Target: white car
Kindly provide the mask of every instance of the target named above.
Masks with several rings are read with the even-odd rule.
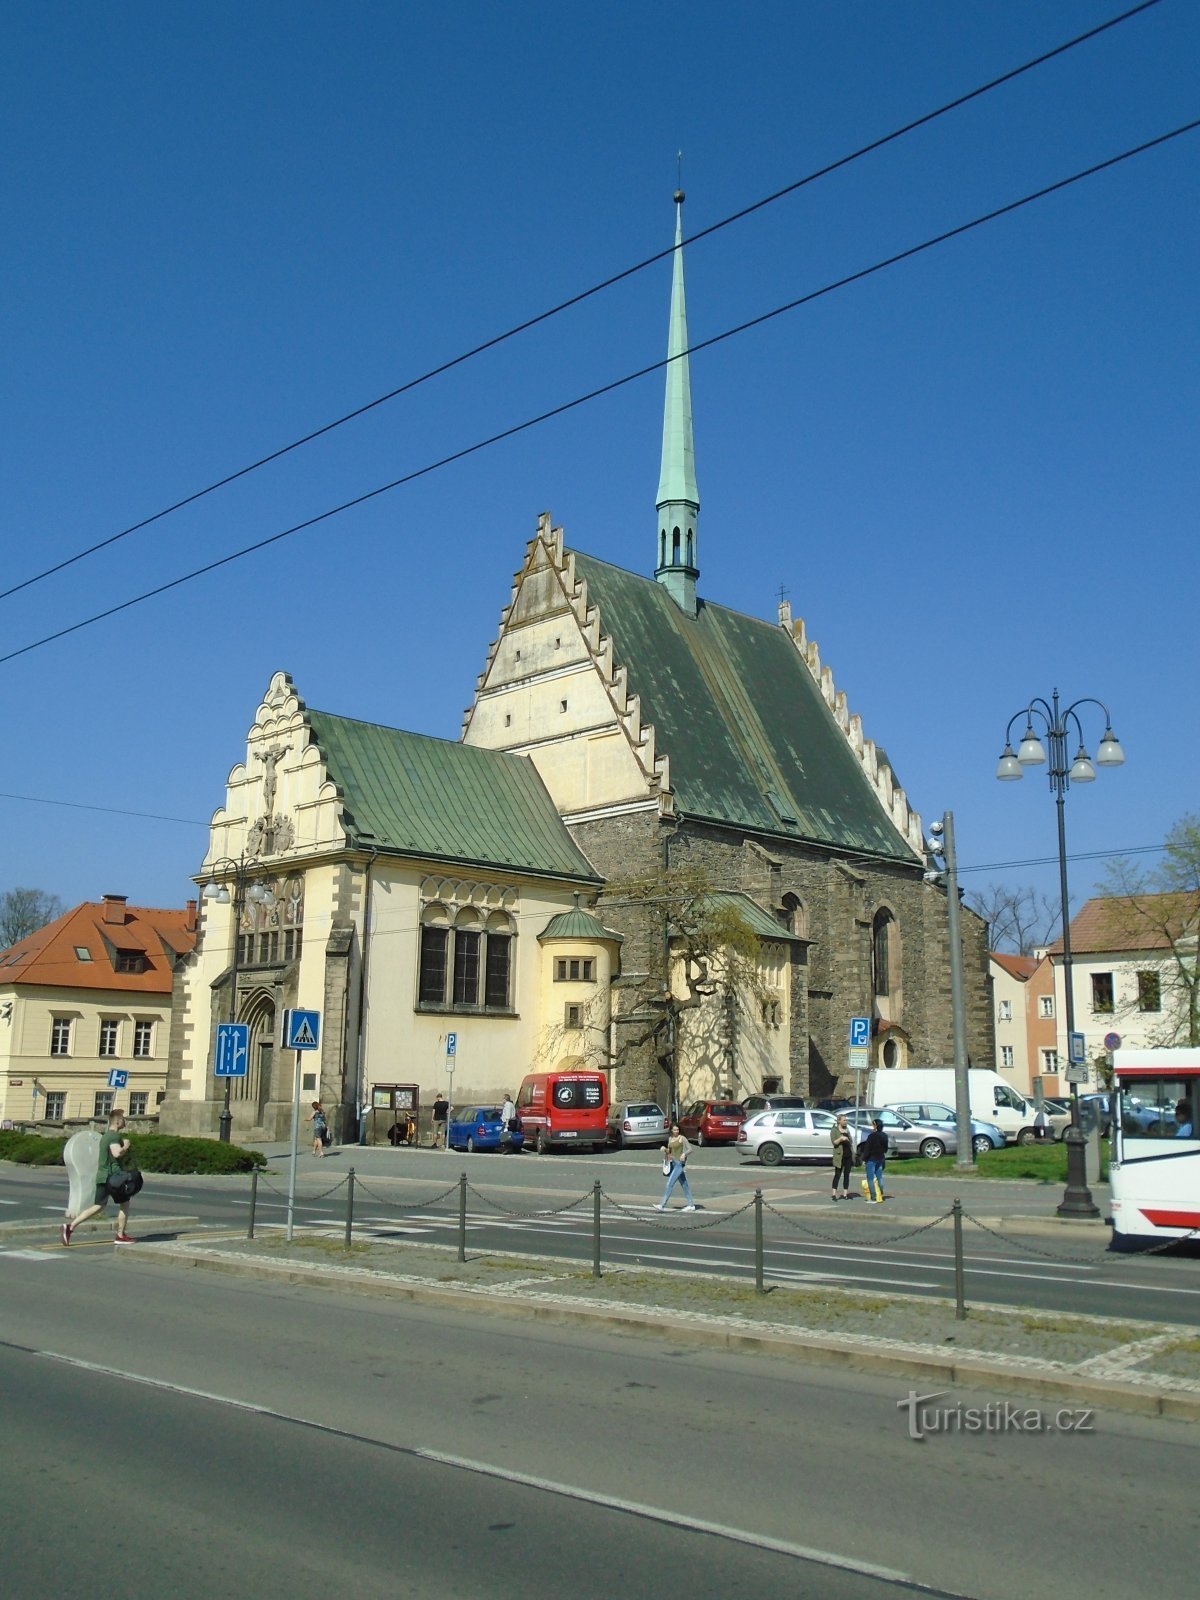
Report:
[[[832,1164],[833,1151],[831,1132],[836,1120],[834,1113],[820,1110],[785,1109],[758,1113],[748,1118],[738,1133],[735,1147],[739,1153],[758,1158],[765,1166],[777,1166],[786,1159],[816,1161]]]

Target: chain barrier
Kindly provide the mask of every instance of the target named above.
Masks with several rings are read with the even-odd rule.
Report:
[[[295,1199],[298,1206],[302,1199],[305,1204],[312,1204],[330,1197],[346,1186],[350,1180],[348,1174],[333,1184],[331,1188],[315,1195],[296,1193]],[[285,1201],[289,1198],[288,1191],[278,1188],[260,1174],[258,1184],[260,1191],[266,1189]]]
[[[764,1212],[769,1212],[787,1226],[802,1234],[806,1234],[830,1244],[844,1244],[858,1247],[876,1244],[887,1246],[915,1237],[936,1227],[953,1217],[953,1211],[949,1211],[931,1221],[917,1225],[901,1234],[893,1235],[855,1238],[825,1233],[797,1221],[764,1200],[763,1205]]]
[[[1195,1229],[1180,1238],[1174,1238],[1138,1250],[1136,1254],[1125,1255],[1118,1261],[1111,1260],[1113,1253],[1107,1243],[1099,1253],[1086,1256],[1061,1254],[1040,1249],[1023,1238],[1016,1240],[965,1212],[964,1220],[1012,1248],[1026,1251],[1046,1260],[1065,1264],[1094,1265],[1101,1261],[1114,1271],[1122,1265],[1134,1266],[1138,1260],[1162,1254],[1177,1245],[1200,1236],[1200,1229]]]
[[[466,1191],[483,1204],[502,1214],[524,1220],[553,1217],[564,1214],[592,1199],[592,1192],[588,1191],[576,1199],[558,1207],[525,1211],[511,1208],[491,1199],[468,1182]]]
[[[412,1202],[401,1201],[391,1196],[380,1195],[361,1179],[356,1177],[356,1189],[358,1194],[367,1195],[380,1206],[391,1206],[400,1211],[416,1211],[439,1204],[452,1195],[456,1195],[459,1188],[458,1180],[437,1195],[420,1201]]]
[[[724,1224],[752,1209],[755,1201],[751,1200],[737,1210],[730,1212],[715,1213],[701,1221],[690,1220],[685,1223],[669,1225],[670,1231],[676,1233],[687,1233],[703,1231]],[[641,1222],[658,1225],[668,1215],[683,1214],[679,1211],[660,1212],[657,1216],[646,1216],[645,1210],[626,1206],[601,1189],[601,1197],[618,1213]],[[654,1205],[653,1209],[656,1213],[659,1209]]]

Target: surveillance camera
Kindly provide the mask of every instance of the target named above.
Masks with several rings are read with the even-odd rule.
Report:
[[[930,833],[939,839],[944,830],[944,825],[943,821],[939,819],[930,823]]]
[[[927,838],[924,843],[924,848],[927,855],[934,856],[941,856],[944,852],[944,848],[941,842],[936,838]]]
[[[943,880],[943,874],[939,871],[931,869],[923,872],[923,881],[932,884],[940,884]]]

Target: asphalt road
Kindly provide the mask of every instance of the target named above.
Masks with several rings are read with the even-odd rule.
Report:
[[[594,1330],[578,1334],[497,1318],[140,1264],[102,1244],[0,1259],[5,1312],[0,1350],[5,1592],[20,1600],[130,1589],[168,1600],[236,1593],[292,1600],[343,1593],[369,1597],[656,1596],[667,1590],[702,1600],[773,1593],[822,1600],[877,1600],[925,1583],[934,1594],[1017,1600],[1053,1592],[1063,1600],[1123,1600],[1146,1589],[1177,1596],[1193,1591],[1195,1429],[1162,1420],[1100,1414],[1072,1432],[944,1432],[913,1442],[901,1409],[908,1387],[887,1379],[705,1351]],[[998,1404],[1006,1397],[955,1392],[943,1403]]]
[[[364,1235],[410,1238],[456,1246],[459,1173],[468,1173],[468,1247],[592,1259],[592,1186],[602,1183],[602,1260],[754,1277],[754,1224],[749,1205],[757,1188],[764,1190],[765,1273],[771,1283],[825,1281],[944,1298],[955,1292],[951,1230],[923,1228],[961,1193],[969,1215],[1013,1217],[1014,1227],[996,1234],[968,1224],[964,1235],[967,1293],[970,1301],[1200,1325],[1200,1276],[1195,1253],[1132,1258],[1106,1251],[1103,1232],[1054,1231],[1058,1190],[1021,1183],[906,1177],[902,1163],[893,1163],[888,1206],[868,1210],[859,1200],[835,1207],[829,1203],[828,1169],[795,1167],[769,1170],[747,1163],[731,1150],[699,1150],[689,1163],[700,1209],[694,1214],[656,1212],[663,1181],[655,1152],[549,1157],[347,1149],[321,1161],[301,1154],[295,1226],[342,1229],[346,1213],[348,1170],[356,1168],[354,1227]],[[152,1215],[190,1213],[213,1225],[243,1227],[249,1221],[250,1180],[151,1176],[133,1212],[135,1234],[152,1232]],[[62,1218],[64,1176],[53,1169],[5,1169],[0,1176],[0,1222]],[[285,1223],[289,1160],[274,1155],[258,1193],[257,1227],[277,1227]],[[1039,1231],[1026,1234],[1018,1224],[1032,1220]]]

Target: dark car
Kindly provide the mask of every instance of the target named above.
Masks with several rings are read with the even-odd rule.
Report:
[[[803,1110],[806,1105],[805,1097],[799,1095],[776,1093],[760,1093],[745,1097],[741,1102],[741,1106],[747,1119],[761,1112],[776,1110]]]
[[[500,1106],[483,1106],[451,1111],[448,1121],[448,1145],[453,1149],[471,1151],[495,1150],[501,1148],[503,1125]],[[512,1132],[512,1148],[519,1151],[524,1143],[523,1133],[515,1128]]]
[[[854,1108],[855,1102],[845,1097],[828,1097],[818,1101],[816,1109],[835,1112]]]
[[[680,1130],[691,1142],[701,1146],[720,1143],[734,1144],[745,1119],[743,1108],[739,1103],[730,1101],[702,1100],[692,1104],[678,1118]]]

